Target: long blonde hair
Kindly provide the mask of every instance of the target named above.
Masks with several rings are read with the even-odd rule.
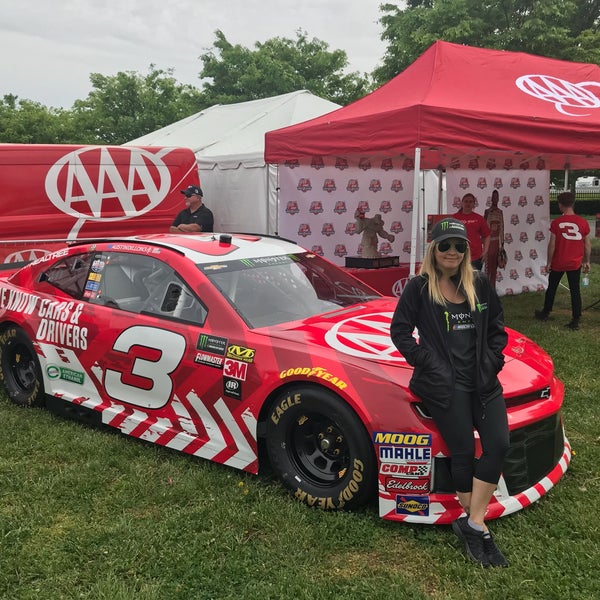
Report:
[[[428,246],[420,268],[419,274],[427,276],[429,282],[428,289],[429,297],[434,303],[445,306],[447,302],[439,287],[439,278],[441,274],[436,265],[435,254],[435,242],[431,242]],[[475,310],[477,299],[474,282],[475,276],[474,270],[471,264],[470,254],[470,250],[467,243],[467,248],[460,265],[458,273],[459,277],[458,289],[462,292],[466,299],[471,310]]]

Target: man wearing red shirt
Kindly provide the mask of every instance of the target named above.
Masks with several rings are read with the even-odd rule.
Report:
[[[573,330],[579,329],[582,307],[580,288],[580,275],[583,265],[583,272],[588,273],[590,269],[591,243],[589,222],[575,214],[573,207],[575,202],[575,198],[573,192],[564,192],[558,195],[557,200],[561,216],[552,221],[550,228],[550,239],[548,245],[547,267],[549,271],[548,285],[545,295],[544,306],[541,311],[535,311],[535,317],[540,320],[546,321],[552,309],[557,289],[564,272],[567,276],[571,298],[572,320],[565,326]]]
[[[484,217],[473,211],[476,201],[475,197],[472,193],[468,193],[463,196],[461,203],[461,210],[451,216],[464,224],[467,232],[471,256],[471,263],[474,268],[481,270],[483,265],[484,260],[486,260],[490,241],[490,229]]]

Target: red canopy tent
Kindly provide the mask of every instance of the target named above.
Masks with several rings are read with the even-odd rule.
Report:
[[[265,139],[265,160],[269,163],[279,163],[304,157],[342,155],[388,156],[399,155],[418,156],[415,167],[429,169],[452,165],[452,160],[467,155],[478,157],[512,158],[515,166],[526,163],[541,169],[596,168],[600,165],[600,69],[597,65],[568,62],[520,53],[476,48],[438,41],[399,75],[369,95],[345,107],[303,123],[268,132]]]

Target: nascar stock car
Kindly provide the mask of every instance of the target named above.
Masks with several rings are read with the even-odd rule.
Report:
[[[379,516],[389,520],[447,524],[462,513],[451,484],[448,452],[423,404],[407,389],[412,370],[390,341],[389,327],[397,299],[384,297],[333,263],[286,240],[270,236],[215,234],[177,235],[159,234],[72,244],[0,276],[0,376],[7,398],[21,406],[44,406],[59,414],[118,429],[125,434],[256,474],[264,459],[297,500],[324,509],[354,509],[378,498]],[[539,346],[511,329],[501,378],[508,409],[511,445],[488,515],[492,519],[520,510],[547,493],[567,470],[571,454],[560,414],[565,389],[553,373],[553,361]]]

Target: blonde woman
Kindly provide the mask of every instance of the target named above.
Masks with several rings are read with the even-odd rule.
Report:
[[[486,510],[498,482],[509,443],[506,407],[497,375],[504,365],[503,350],[507,342],[502,309],[498,296],[486,275],[472,267],[467,232],[463,222],[447,217],[436,224],[418,276],[408,282],[399,300],[391,325],[391,337],[394,344],[414,369],[410,384],[411,392],[420,397],[434,421],[451,455],[451,472],[458,499],[466,514],[452,523],[453,530],[464,544],[468,558],[483,566],[507,566],[508,562],[496,545],[485,523]],[[482,448],[481,455],[475,463],[474,428],[478,432]],[[420,341],[412,335],[416,326]]]

